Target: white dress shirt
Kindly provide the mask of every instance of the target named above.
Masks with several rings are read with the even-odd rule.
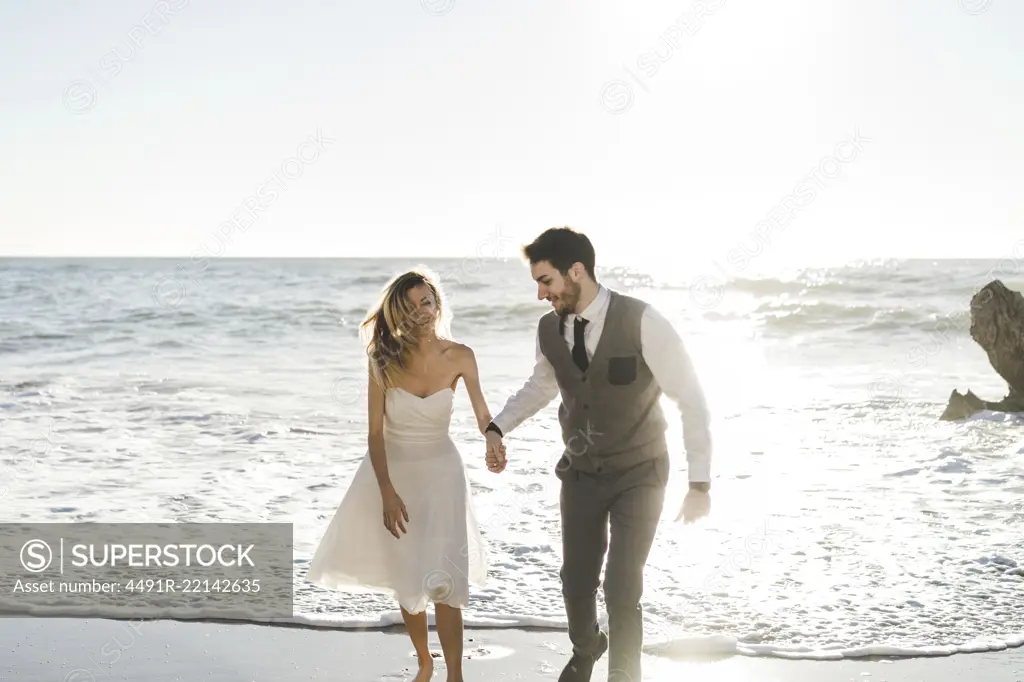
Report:
[[[641,320],[641,352],[662,392],[675,403],[681,414],[684,444],[688,465],[688,477],[691,482],[710,482],[712,444],[709,413],[703,391],[682,340],[670,322],[649,304]],[[521,389],[511,397],[493,422],[506,435],[549,404],[560,393],[554,369],[541,350],[538,336],[536,347],[536,364],[532,375]],[[596,297],[578,316],[590,321],[583,330],[588,358],[593,357],[604,326],[610,295],[606,288],[600,285]],[[564,336],[570,350],[574,344],[574,321],[577,315],[569,314],[566,321]]]

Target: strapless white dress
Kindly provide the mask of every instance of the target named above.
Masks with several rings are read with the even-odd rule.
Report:
[[[455,392],[449,387],[423,398],[397,387],[386,391],[384,425],[385,450],[391,481],[405,504],[409,518],[398,540],[384,527],[382,500],[368,452],[359,466],[312,559],[306,578],[323,587],[342,591],[375,592],[391,595],[410,613],[423,612],[431,601],[463,609],[469,604],[469,584],[486,585],[488,557],[471,502],[471,493],[462,457],[449,434]]]

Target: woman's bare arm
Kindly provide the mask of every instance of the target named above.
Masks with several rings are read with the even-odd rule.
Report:
[[[460,346],[460,370],[465,383],[478,424],[479,432],[484,434],[486,427],[491,423],[492,417],[481,388],[479,377],[479,372],[474,352],[470,347],[464,345]]]
[[[368,418],[369,423],[368,444],[371,463],[377,479],[378,485],[382,493],[393,490],[388,469],[383,432],[385,405],[385,398],[383,389],[370,372],[368,382]]]

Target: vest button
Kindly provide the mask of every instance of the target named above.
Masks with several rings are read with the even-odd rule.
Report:
[[[587,404],[583,404],[583,409],[589,409],[589,405]]]

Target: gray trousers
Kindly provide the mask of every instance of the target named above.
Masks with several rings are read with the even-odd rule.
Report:
[[[571,642],[576,653],[595,654],[600,643],[596,598],[606,551],[608,558],[604,582],[604,596],[609,618],[608,670],[610,680],[641,681],[641,652],[643,640],[643,614],[640,602],[643,591],[643,573],[662,511],[669,472],[669,459],[667,455],[621,471],[593,474],[578,472],[561,464],[556,474],[562,482],[560,495],[563,547],[563,562],[560,574]]]

